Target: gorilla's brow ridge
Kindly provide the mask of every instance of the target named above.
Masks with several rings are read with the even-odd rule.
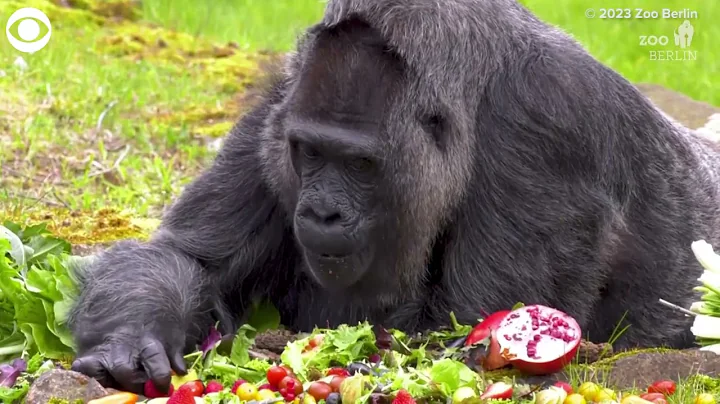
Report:
[[[371,133],[377,133],[378,127],[372,128],[373,125],[357,125],[368,128],[350,127],[345,127],[337,125],[330,125],[319,122],[310,122],[297,120],[293,120],[286,133],[289,140],[313,145],[315,147],[334,151],[334,154],[353,156],[372,157],[378,154],[379,146],[376,137]]]

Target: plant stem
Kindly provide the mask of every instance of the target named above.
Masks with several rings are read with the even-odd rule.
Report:
[[[15,354],[23,352],[25,347],[25,343],[21,344],[0,348],[0,356]]]

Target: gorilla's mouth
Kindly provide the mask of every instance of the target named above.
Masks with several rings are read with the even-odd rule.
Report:
[[[334,260],[338,260],[346,258],[351,256],[349,254],[341,255],[330,254],[322,253],[324,254],[320,254],[320,258],[325,259]]]
[[[350,254],[340,255],[329,253],[313,253],[307,250],[305,255],[308,268],[312,275],[319,284],[325,288],[330,289],[344,289],[349,287],[356,283],[365,273],[372,259],[372,247],[368,245]]]

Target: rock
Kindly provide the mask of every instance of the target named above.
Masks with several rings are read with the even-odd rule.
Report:
[[[283,352],[288,342],[292,342],[299,338],[298,335],[286,330],[269,330],[259,334],[255,338],[254,348],[280,354]]]
[[[570,381],[574,375],[577,379],[578,371],[581,380],[600,382],[612,388],[620,390],[636,387],[644,388],[657,380],[668,379],[677,381],[698,374],[714,377],[720,376],[720,356],[712,352],[689,349],[689,350],[658,352],[639,352],[635,354],[625,353],[610,363],[601,362],[582,369],[574,369],[550,375],[536,376],[515,376],[516,383],[548,386],[558,381]]]
[[[683,94],[656,84],[640,83],[635,86],[656,105],[661,110],[674,119],[686,126],[692,129],[697,129],[706,125],[712,115],[716,113],[720,113],[720,108],[704,102],[694,100]]]
[[[618,359],[614,364],[606,379],[609,385],[619,388],[630,388],[636,386],[647,386],[657,380],[665,379],[678,380],[696,374],[702,374],[714,377],[720,376],[720,355],[708,351],[690,350],[683,351],[640,353]]]
[[[47,404],[52,397],[65,399],[71,402],[75,400],[82,400],[87,403],[88,401],[108,395],[108,392],[94,379],[77,372],[57,369],[48,371],[44,373],[37,379],[32,384],[26,398],[26,404]]]

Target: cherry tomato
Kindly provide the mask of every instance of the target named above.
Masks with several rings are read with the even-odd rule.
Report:
[[[331,379],[330,384],[331,387],[333,392],[340,392],[340,387],[342,383],[346,378],[346,376],[335,376]]]
[[[256,387],[251,383],[246,383],[239,386],[236,393],[238,397],[242,400],[247,400],[245,401],[253,400],[256,398],[258,391]]]
[[[286,370],[287,374],[287,376],[290,376],[294,378],[298,378],[297,377],[293,371],[290,367],[285,365],[281,365],[282,368]]]
[[[279,366],[271,366],[267,371],[266,376],[269,384],[277,387],[280,381],[288,375],[287,369],[283,367]]]
[[[350,376],[350,372],[345,368],[339,367],[334,367],[327,370],[326,373],[327,376],[334,375],[347,377]]]
[[[275,393],[275,392],[272,391],[268,389],[259,389],[256,395],[256,399],[260,401],[273,399],[277,397]]]
[[[566,392],[568,395],[573,394],[573,389],[571,385],[566,382],[561,381],[557,381],[559,382],[554,383],[554,386],[559,387],[566,391]]]
[[[317,335],[310,339],[309,344],[312,348],[314,348],[320,345],[322,342],[324,338],[324,335],[320,334]]]
[[[192,395],[196,397],[200,397],[203,395],[205,388],[201,380],[194,380],[196,381],[192,381],[184,383],[181,387],[184,387],[185,389],[190,391]]]
[[[316,381],[311,384],[308,389],[307,393],[313,396],[317,401],[326,399],[329,394],[333,392],[332,387],[328,383],[320,381]]]
[[[660,393],[645,393],[639,397],[643,399],[651,402],[655,404],[667,404],[664,394]]]
[[[281,394],[285,395],[286,397],[291,395],[296,396],[303,392],[303,386],[301,382],[295,378],[291,376],[285,376],[278,384]],[[283,393],[284,390],[287,393]]]
[[[617,397],[616,396],[615,392],[611,389],[607,388],[603,388],[594,396],[593,401],[601,402],[605,400],[609,401],[613,400]]]
[[[676,388],[675,382],[671,380],[661,380],[655,382],[650,386],[648,388],[648,393],[661,393],[666,396],[671,395],[675,392]]]
[[[586,401],[585,397],[578,393],[572,393],[574,394],[569,394],[564,401],[563,404],[587,404],[587,399]]]
[[[595,397],[601,390],[600,386],[592,382],[585,382],[580,385],[578,389],[578,393],[584,396],[587,401],[591,401],[595,399]]]
[[[696,398],[694,404],[716,404],[716,400],[714,396],[712,394],[706,393],[700,393]]]

